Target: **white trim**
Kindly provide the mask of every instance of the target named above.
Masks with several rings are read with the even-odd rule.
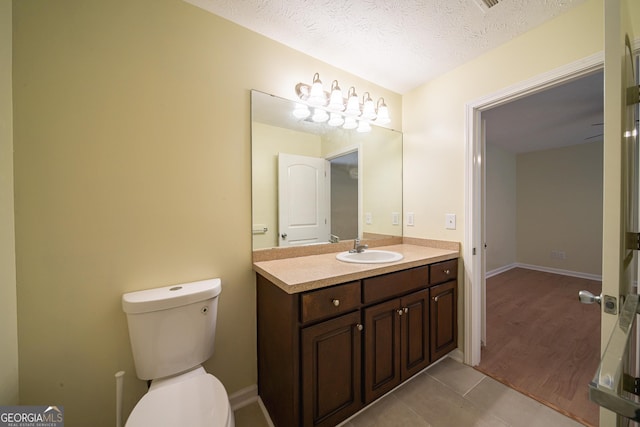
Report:
[[[604,51],[595,54],[495,92],[469,102],[465,106],[465,144],[466,148],[465,171],[465,235],[463,256],[465,268],[464,313],[464,340],[465,352],[464,363],[473,366],[480,364],[481,334],[482,317],[481,312],[482,303],[481,298],[481,261],[484,256],[481,239],[481,222],[482,218],[481,207],[480,181],[481,175],[480,142],[479,133],[481,112],[484,110],[594,72],[603,69]],[[473,255],[473,248],[477,248],[478,257]]]
[[[496,269],[489,271],[487,271],[485,275],[485,279],[492,277],[499,274],[503,273],[512,269],[518,267],[518,263],[512,263]]]
[[[258,400],[258,388],[256,384],[253,384],[234,393],[229,396],[230,405],[232,410],[234,411],[251,404]]]
[[[545,272],[567,276],[580,278],[597,281],[602,281],[602,276],[600,275],[593,274],[555,268],[521,263],[515,263],[487,272],[485,278],[489,278],[499,274],[510,270],[514,268],[521,268],[538,271]]]

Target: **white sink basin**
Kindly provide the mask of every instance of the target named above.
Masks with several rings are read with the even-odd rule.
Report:
[[[344,262],[369,264],[376,263],[386,263],[398,261],[403,259],[403,254],[391,251],[370,249],[372,250],[367,249],[362,252],[358,253],[342,252],[336,255],[337,259]]]

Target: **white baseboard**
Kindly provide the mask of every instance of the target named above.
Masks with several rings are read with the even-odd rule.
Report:
[[[254,384],[238,391],[230,395],[229,398],[231,409],[234,411],[257,401],[258,399],[258,389],[256,384]]]
[[[505,272],[514,268],[522,268],[539,271],[586,279],[597,281],[602,281],[602,276],[588,273],[576,272],[574,271],[534,265],[521,263],[514,263],[509,265],[492,270],[486,273],[485,278],[489,278],[498,274]]]
[[[486,271],[485,278],[489,278],[502,273],[510,270],[517,267],[518,265],[517,263],[513,263],[490,271]]]

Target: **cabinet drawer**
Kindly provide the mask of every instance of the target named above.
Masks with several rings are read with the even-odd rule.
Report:
[[[428,267],[424,266],[402,271],[366,279],[363,280],[363,301],[365,304],[390,298],[396,296],[400,296],[413,290],[426,287],[428,280]]]
[[[457,259],[454,259],[430,265],[429,268],[430,272],[429,277],[429,284],[436,284],[448,281],[457,278]]]
[[[304,323],[332,316],[350,311],[356,309],[360,306],[360,299],[361,289],[360,280],[305,293],[301,295],[301,322]]]

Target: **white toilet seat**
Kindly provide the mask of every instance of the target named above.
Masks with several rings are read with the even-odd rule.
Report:
[[[165,379],[154,380],[149,390],[136,405],[126,423],[125,427],[171,427],[180,426],[209,427],[234,427],[234,418],[231,411],[227,393],[222,383],[215,377],[200,367],[190,372]]]

